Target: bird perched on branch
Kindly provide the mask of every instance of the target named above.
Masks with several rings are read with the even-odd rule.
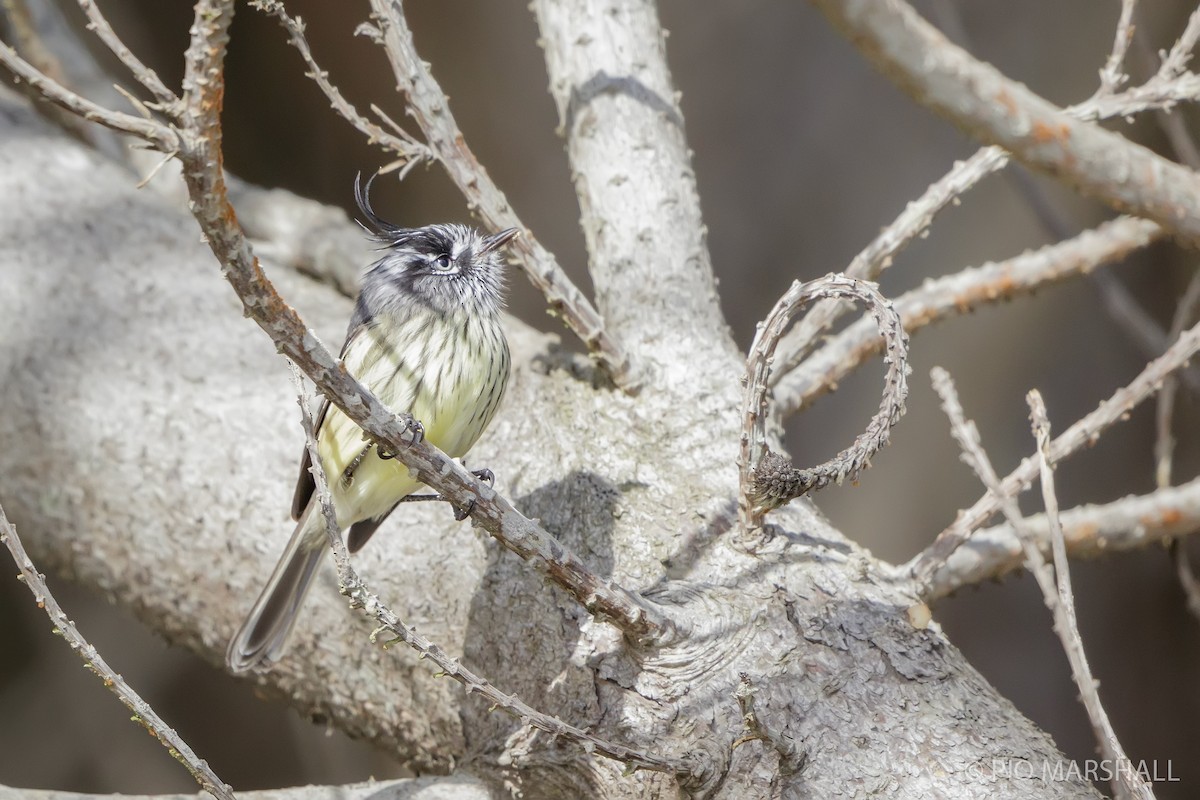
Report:
[[[490,423],[503,397],[510,370],[509,348],[500,325],[504,284],[500,250],[519,233],[513,228],[488,236],[461,224],[439,224],[416,228],[402,228],[380,218],[370,205],[369,190],[356,176],[355,196],[370,232],[386,253],[366,271],[341,352],[342,364],[391,409],[410,413],[419,422],[421,435],[452,457],[464,456]],[[316,416],[316,448],[328,482],[339,529],[349,528],[348,545],[352,552],[361,548],[393,509],[422,485],[402,463],[365,438],[361,428],[325,399]],[[232,672],[243,672],[279,658],[328,545],[325,524],[306,449],[291,509],[298,524],[258,600],[227,648],[226,662]]]

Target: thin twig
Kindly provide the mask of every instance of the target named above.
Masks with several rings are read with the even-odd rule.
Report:
[[[674,635],[674,623],[643,598],[599,576],[544,529],[520,513],[508,501],[427,441],[411,442],[412,416],[390,410],[338,362],[277,292],[253,254],[229,202],[221,167],[219,111],[223,88],[222,67],[233,0],[200,0],[186,59],[183,150],[179,153],[194,215],[246,312],[273,340],[280,352],[294,361],[334,404],[376,441],[384,444],[426,484],[462,508],[473,504],[472,517],[500,543],[528,561],[592,612],[611,621],[634,642],[648,644],[662,642]]]
[[[134,77],[140,83],[154,96],[162,111],[170,116],[174,116],[179,99],[161,80],[155,71],[146,66],[124,43],[116,34],[93,0],[77,0],[88,20],[88,27],[101,41],[126,67]]]
[[[39,71],[26,61],[10,45],[0,42],[0,63],[16,81],[25,81],[47,100],[86,120],[100,124],[113,130],[133,135],[144,140],[161,152],[168,153],[178,149],[178,137],[170,127],[158,121],[108,109],[77,94]]]
[[[0,536],[21,572],[20,579],[29,588],[39,608],[45,611],[53,625],[54,629],[83,660],[88,669],[100,678],[104,684],[134,715],[134,721],[141,723],[191,774],[202,789],[220,800],[234,800],[233,790],[215,774],[205,761],[199,758],[173,729],[106,662],[103,658],[78,630],[56,601],[44,580],[25,551],[16,531],[0,507]]]
[[[1122,0],[1120,13],[1114,36],[1114,43],[1109,56],[1100,72],[1101,85],[1097,93],[1109,95],[1114,94],[1129,78],[1123,71],[1124,61],[1134,35],[1133,16],[1138,0]]]
[[[794,282],[760,325],[747,359],[739,458],[739,517],[744,534],[758,528],[766,512],[808,492],[818,490],[832,482],[840,483],[847,477],[854,479],[877,451],[887,443],[890,430],[904,413],[904,402],[907,395],[907,338],[900,318],[891,304],[872,284],[838,275],[830,275],[806,283]],[[773,355],[780,338],[796,312],[805,304],[823,298],[849,298],[866,304],[885,342],[887,370],[884,391],[879,410],[851,446],[827,462],[811,469],[797,471],[785,457],[771,452],[767,444],[768,390]]]
[[[633,770],[648,770],[680,775],[699,774],[686,758],[660,758],[626,746],[599,738],[556,717],[536,710],[514,695],[505,694],[404,623],[364,582],[353,567],[348,550],[342,539],[327,481],[317,447],[312,415],[299,368],[289,361],[301,411],[311,472],[326,525],[328,540],[333,553],[341,593],[350,599],[350,605],[374,619],[379,626],[370,636],[372,644],[384,633],[391,635],[384,647],[399,640],[418,652],[420,658],[432,661],[447,676],[464,686],[468,694],[478,694],[525,725],[583,747],[587,753],[595,752],[623,763]]]
[[[1033,536],[1028,532],[1014,494],[1005,490],[982,446],[975,423],[966,419],[950,376],[945,370],[935,367],[931,372],[932,382],[951,424],[952,434],[960,447],[962,460],[975,472],[991,494],[999,499],[1006,517],[1016,530],[1026,557],[1026,564],[1041,589],[1044,601],[1054,619],[1054,629],[1061,641],[1071,666],[1072,674],[1104,757],[1110,763],[1119,767],[1114,784],[1118,796],[1130,795],[1146,800],[1153,797],[1143,780],[1130,776],[1129,762],[1116,738],[1099,698],[1096,683],[1087,664],[1076,622],[1061,528],[1058,524],[1050,470],[1048,422],[1044,427],[1035,422],[1039,446],[1039,458],[1055,563],[1053,571],[1047,564]]]
[[[1157,399],[1156,410],[1155,470],[1156,484],[1162,489],[1172,484],[1173,459],[1175,440],[1172,432],[1175,402],[1177,396],[1178,380],[1174,374],[1166,378]],[[1188,609],[1195,619],[1200,620],[1200,588],[1193,574],[1187,549],[1182,542],[1173,541],[1170,548],[1170,556],[1174,564],[1178,582],[1186,597]],[[1200,307],[1200,268],[1193,275],[1177,305],[1173,318],[1170,334],[1173,340],[1178,338],[1183,328],[1195,318]]]
[[[747,673],[742,671],[739,675],[739,684],[735,692],[735,698],[738,703],[746,733],[732,743],[731,750],[751,741],[760,740],[773,748],[777,754],[779,776],[785,779],[801,770],[806,760],[806,754],[797,750],[794,742],[785,734],[770,731],[760,718],[757,711],[755,700],[756,689]]]
[[[399,88],[406,95],[411,113],[424,134],[428,144],[472,209],[477,212],[488,227],[498,229],[517,227],[524,233],[512,246],[528,278],[543,293],[553,310],[584,343],[618,387],[635,392],[642,378],[628,351],[606,328],[602,316],[565,274],[554,257],[528,231],[469,147],[448,106],[445,94],[430,73],[429,66],[418,55],[399,0],[371,0],[372,18],[379,27],[364,24],[359,30],[383,46]]]
[[[1112,764],[1127,767],[1130,763],[1099,697],[1098,686],[1087,660],[1079,630],[1063,533],[1059,518],[1058,505],[1049,453],[1050,425],[1043,400],[1038,390],[1031,390],[1027,396],[1037,448],[1041,487],[1049,527],[1057,594],[1047,585],[1041,586],[1046,604],[1055,616],[1055,628],[1071,665],[1072,674],[1102,754]],[[1145,779],[1134,769],[1118,769],[1110,782],[1116,796],[1152,800],[1154,795]],[[1026,535],[1022,535],[1036,575],[1044,573],[1041,552]],[[1025,526],[1015,499],[1009,499],[1005,511],[1010,520],[1019,530]]]
[[[1073,238],[1002,261],[967,269],[926,283],[892,301],[903,322],[905,331],[911,335],[934,323],[970,312],[984,305],[1000,302],[1081,273],[1087,273],[1104,264],[1121,260],[1130,253],[1159,239],[1164,235],[1160,226],[1148,220],[1121,217],[1084,232]],[[824,394],[834,390],[845,377],[882,349],[883,345],[874,326],[866,319],[851,325],[828,340],[822,348],[776,384],[774,394],[778,414],[785,416],[804,410]],[[1200,375],[1188,373],[1200,389]]]
[[[1176,396],[1179,380],[1173,373],[1165,379],[1158,395],[1156,407],[1156,441],[1155,445],[1156,483],[1160,488],[1171,486],[1172,461],[1174,446],[1174,438],[1171,431]],[[1196,319],[1200,310],[1200,268],[1197,268],[1180,298],[1174,313],[1169,336],[1171,342],[1177,341],[1184,329]]]
[[[1192,12],[1184,31],[1175,44],[1164,59],[1159,73],[1165,80],[1182,75],[1193,55],[1197,42],[1200,38],[1200,7]]]
[[[1160,489],[1144,495],[1127,497],[1110,503],[1080,506],[1063,512],[1061,522],[1069,554],[1073,558],[1088,558],[1145,548],[1170,539],[1173,545],[1183,537],[1200,532],[1200,477],[1180,486]],[[929,604],[962,588],[1000,577],[1020,567],[1023,560],[1022,544],[1011,525],[1002,524],[974,532],[934,573],[921,599]],[[1044,514],[1026,518],[1027,533],[1037,541],[1043,553],[1049,555],[1049,528]]]
[[[1187,363],[1200,349],[1200,323],[1187,331],[1160,357],[1149,363],[1132,382],[1116,391],[1093,411],[1076,422],[1054,440],[1050,449],[1051,463],[1058,463],[1084,447],[1095,442],[1107,428],[1126,417],[1131,410],[1159,389],[1167,376]],[[910,573],[924,593],[933,574],[942,568],[950,554],[993,514],[999,509],[1000,500],[990,492],[979,499],[969,510],[959,513],[954,523],[939,534],[932,544],[904,566],[904,570]],[[1038,473],[1036,458],[1028,457],[1002,481],[1003,492],[1014,497],[1027,488]]]
[[[339,89],[328,79],[328,74],[316,62],[304,33],[305,29],[303,20],[290,16],[280,0],[252,0],[251,6],[276,18],[287,33],[290,43],[300,54],[308,68],[307,76],[314,81],[325,95],[336,112],[367,137],[368,143],[378,145],[401,157],[406,169],[420,162],[434,159],[430,149],[398,125],[388,120],[395,132],[391,133],[362,115],[341,93]]]

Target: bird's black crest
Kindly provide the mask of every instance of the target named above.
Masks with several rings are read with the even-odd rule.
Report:
[[[370,201],[370,191],[374,180],[378,177],[378,173],[373,173],[364,186],[361,180],[361,173],[356,173],[354,187],[356,203],[367,222],[358,221],[360,225],[375,239],[383,244],[398,244],[408,239],[413,231],[386,221],[375,212]]]
[[[363,186],[360,173],[356,173],[354,186],[356,202],[366,221],[358,223],[377,241],[390,247],[405,246],[417,251],[434,255],[451,253],[454,242],[453,233],[448,226],[434,225],[418,228],[406,228],[386,221],[375,212],[370,201],[370,193],[371,187],[378,173],[373,174]]]

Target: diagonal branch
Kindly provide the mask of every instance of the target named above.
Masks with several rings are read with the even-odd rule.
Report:
[[[460,663],[405,623],[369,589],[353,567],[348,549],[342,538],[326,478],[317,449],[313,419],[298,367],[292,364],[293,379],[297,390],[310,465],[336,568],[341,593],[350,599],[351,607],[361,609],[380,625],[370,636],[373,644],[385,632],[417,651],[422,659],[429,659],[447,676],[464,686],[469,694],[477,694],[524,724],[623,763],[631,770],[642,769],[689,776],[694,771],[681,760],[659,758],[626,746],[599,738],[556,717],[537,711],[515,695],[508,695]]]
[[[1110,503],[1081,506],[1062,512],[1061,524],[1069,554],[1076,558],[1088,558],[1148,547],[1168,539],[1177,540],[1200,531],[1200,477],[1177,487],[1163,488],[1145,495],[1127,497]],[[1020,567],[1024,559],[1022,544],[1011,524],[1003,524],[975,532],[933,573],[927,591],[922,597],[927,602],[938,600],[962,588],[1000,577]],[[1045,554],[1049,554],[1049,527],[1044,515],[1026,518],[1026,530]]]
[[[88,27],[125,66],[135,78],[155,97],[156,101],[165,113],[174,117],[179,99],[162,81],[154,71],[148,67],[128,48],[111,27],[93,0],[78,0],[78,4],[88,18]]]
[[[1181,241],[1200,246],[1200,175],[1116,134],[1075,118],[951,43],[901,0],[814,0],[824,13],[882,72],[921,103],[942,114],[973,137],[1004,148],[1029,167],[1051,175],[1118,210],[1155,220]]]
[[[280,352],[290,358],[344,413],[376,441],[384,443],[421,481],[464,508],[474,501],[473,517],[506,548],[518,554],[571,594],[592,613],[606,617],[637,642],[651,643],[672,635],[673,625],[640,597],[598,576],[543,528],[519,513],[508,501],[428,442],[410,442],[411,415],[396,415],[344,369],[276,291],[252,253],[229,202],[221,167],[219,110],[224,87],[222,69],[233,0],[199,0],[187,58],[181,160],[195,218],[248,315],[272,338]]]
[[[97,123],[116,131],[130,134],[144,140],[160,152],[171,153],[179,148],[177,132],[157,120],[110,110],[71,91],[35,68],[6,43],[0,41],[0,64],[15,80],[26,82],[50,102],[86,120]]]
[[[205,761],[199,758],[186,743],[121,676],[114,671],[78,630],[54,598],[44,580],[25,551],[16,531],[0,507],[0,541],[5,544],[21,573],[20,577],[33,595],[38,606],[44,610],[54,626],[54,632],[60,635],[87,665],[134,715],[133,720],[142,724],[194,777],[202,789],[220,800],[234,800],[233,790],[215,774]]]
[[[524,234],[511,245],[531,282],[544,294],[552,309],[584,343],[617,385],[627,390],[636,390],[639,380],[631,355],[606,327],[601,315],[564,273],[554,257],[529,232],[468,146],[446,102],[446,96],[432,76],[428,65],[418,55],[399,0],[371,0],[372,17],[379,26],[363,25],[359,29],[384,47],[398,87],[407,97],[409,109],[425,136],[429,147],[460,191],[487,226],[496,230],[512,227],[520,228]]]
[[[279,0],[254,0],[252,6],[276,18],[287,33],[290,43],[300,54],[308,68],[308,77],[312,79],[326,96],[335,111],[368,138],[368,143],[378,145],[400,157],[399,163],[407,170],[421,161],[433,159],[433,155],[427,146],[421,143],[401,127],[394,125],[395,134],[372,122],[359,112],[328,79],[328,75],[316,62],[304,33],[304,21],[297,17],[293,18]]]
[[[1126,417],[1132,409],[1159,390],[1167,377],[1187,363],[1200,349],[1200,323],[1183,334],[1162,356],[1148,364],[1134,380],[1102,402],[1097,409],[1077,421],[1051,443],[1048,455],[1052,464],[1056,464],[1093,442],[1109,427]],[[917,581],[923,597],[929,590],[929,582],[950,556],[972,533],[1000,508],[1002,499],[989,491],[965,512],[960,512],[953,524],[939,534],[932,544],[903,567]],[[1027,489],[1038,473],[1036,458],[1028,457],[1000,483],[1004,495],[1014,496]]]
[[[987,304],[1010,300],[1015,296],[1125,258],[1128,254],[1161,238],[1164,234],[1160,225],[1144,219],[1122,217],[1102,224],[1075,237],[999,262],[985,264],[930,281],[896,298],[893,303],[903,320],[905,331],[910,335],[945,319],[967,313]],[[774,390],[779,413],[784,416],[802,411],[826,393],[834,391],[845,377],[882,349],[882,343],[870,321],[863,320],[852,324],[828,340],[822,348],[778,382]],[[1200,375],[1189,369],[1183,375],[1200,388]]]
[[[921,197],[907,204],[901,214],[855,257],[844,272],[851,277],[876,280],[881,272],[891,266],[893,259],[930,226],[937,215],[983,179],[1007,166],[1010,155],[1001,147],[989,146],[980,149],[971,158],[956,163],[948,173],[928,187]],[[1144,111],[1170,109],[1175,103],[1200,99],[1200,76],[1191,73],[1177,74],[1165,66],[1143,85],[1115,94],[1099,91],[1089,100],[1068,108],[1063,112],[1081,120],[1106,119],[1122,115],[1127,116]],[[817,335],[848,310],[849,306],[839,301],[830,301],[815,308],[784,337],[779,349],[779,380],[801,363],[817,340]],[[1200,15],[1199,9],[1189,21],[1188,31],[1192,29]],[[1166,342],[1153,350],[1160,353]]]

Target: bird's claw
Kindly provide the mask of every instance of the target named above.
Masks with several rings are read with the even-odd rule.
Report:
[[[424,440],[424,429],[422,423],[414,418],[409,418],[406,427],[406,431],[410,436],[409,447],[418,444]],[[396,458],[396,452],[379,443],[376,448],[378,458],[382,460],[390,460]]]

